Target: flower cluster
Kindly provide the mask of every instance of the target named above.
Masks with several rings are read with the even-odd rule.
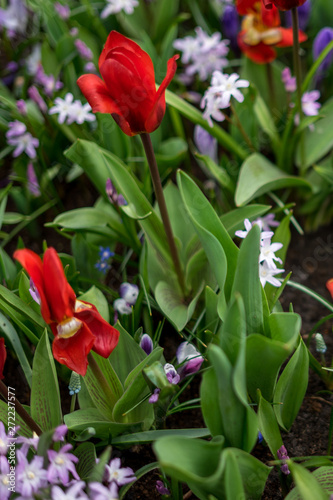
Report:
[[[282,243],[272,243],[271,240],[274,234],[272,231],[267,230],[263,230],[263,225],[261,220],[259,219],[252,224],[247,218],[244,221],[245,230],[239,230],[235,232],[235,235],[241,238],[245,238],[255,224],[259,225],[261,232],[260,244],[259,267],[260,280],[263,288],[267,282],[274,286],[279,287],[281,283],[278,279],[273,276],[284,272],[284,269],[277,268],[276,262],[282,264],[282,260],[274,254],[275,252],[281,249],[283,245]]]
[[[39,145],[39,140],[31,135],[31,133],[27,131],[26,125],[22,122],[17,120],[8,123],[9,129],[6,134],[7,143],[10,145],[15,147],[13,154],[14,157],[18,157],[20,155],[24,152],[32,159],[36,157],[36,149]]]
[[[138,0],[107,0],[108,5],[103,9],[101,13],[101,17],[102,19],[106,18],[111,15],[114,14],[118,13],[122,11],[127,14],[131,14],[134,12],[134,8],[138,6],[139,4]]]
[[[128,315],[132,313],[132,306],[134,306],[137,300],[139,292],[139,289],[137,285],[135,285],[125,282],[120,285],[119,291],[120,297],[113,302],[113,306],[115,313],[114,322],[116,322],[118,318],[118,313]]]
[[[222,73],[219,71],[214,71],[212,78],[210,87],[206,91],[201,102],[201,108],[205,108],[204,111],[203,116],[212,127],[213,125],[212,118],[218,121],[222,121],[226,118],[221,110],[230,107],[231,103],[230,102],[232,96],[240,103],[244,101],[244,97],[238,88],[244,88],[249,87],[250,83],[246,80],[239,80],[239,75],[235,73],[230,75]]]
[[[172,364],[166,363],[163,368],[169,383],[175,385],[187,376],[194,374],[201,368],[204,358],[194,346],[188,342],[182,342],[177,350],[176,355],[178,366],[177,370]],[[156,403],[159,398],[160,389],[156,388],[149,399],[149,403]],[[144,335],[141,340],[143,339]]]
[[[109,247],[100,247],[99,250],[99,260],[96,262],[95,267],[104,274],[109,270],[111,266],[110,266],[109,262],[110,258],[114,256],[114,252],[111,251]]]
[[[229,51],[228,45],[230,40],[221,40],[221,34],[217,32],[210,36],[198,26],[195,30],[196,35],[194,37],[188,36],[182,39],[175,39],[173,47],[182,52],[181,60],[186,66],[185,75],[192,78],[196,73],[201,81],[205,81],[212,75],[214,71],[220,71],[228,65],[228,61],[226,57]]]
[[[78,100],[74,101],[74,97],[72,93],[67,93],[64,99],[57,97],[55,100],[55,105],[49,109],[49,115],[58,114],[58,122],[61,124],[65,123],[69,125],[73,123],[82,124],[85,122],[92,122],[96,120],[95,114],[90,113],[91,109],[89,103],[83,104]]]
[[[277,451],[277,455],[279,460],[289,460],[289,458],[286,447],[283,444]],[[290,475],[290,471],[288,465],[285,463],[284,462],[281,466],[281,472],[286,475]]]

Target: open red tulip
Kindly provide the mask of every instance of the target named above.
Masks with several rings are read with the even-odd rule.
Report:
[[[266,64],[275,60],[277,56],[275,47],[287,47],[293,45],[293,32],[292,28],[282,28],[278,10],[273,4],[268,11],[260,0],[237,0],[236,6],[239,14],[245,16],[242,22],[242,28],[238,36],[238,43],[240,48],[245,55],[258,64]],[[307,37],[303,32],[299,31],[299,38],[300,42],[306,41]]]
[[[93,112],[110,113],[125,134],[132,136],[137,134],[153,132],[160,124],[165,113],[165,91],[176,71],[176,60],[180,56],[174,55],[167,63],[167,74],[156,92],[154,68],[150,56],[137,44],[128,38],[113,30],[108,37],[99,59],[99,68],[102,79],[93,74],[82,75],[76,82],[91,106]]]
[[[267,9],[271,9],[274,6],[281,10],[290,10],[301,6],[307,1],[305,0],[263,0],[264,5]]]
[[[4,377],[3,372],[4,366],[7,356],[7,354],[5,346],[5,339],[1,337],[0,340],[0,379],[3,379]]]
[[[67,281],[62,264],[55,248],[49,248],[45,251],[43,260],[35,253],[27,248],[15,251],[14,256],[29,274],[40,297],[41,313],[44,319],[50,326],[55,337],[52,347],[55,359],[80,375],[85,375],[88,364],[87,357],[91,349],[106,359],[118,344],[119,332],[103,319],[94,305],[77,299],[73,290]]]

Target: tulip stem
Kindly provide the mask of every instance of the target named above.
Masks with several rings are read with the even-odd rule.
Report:
[[[42,430],[32,417],[28,413],[17,399],[15,398],[13,402],[8,400],[8,389],[6,385],[0,380],[0,392],[3,397],[9,405],[13,406],[18,414],[22,419],[29,427],[29,428],[39,436],[42,434]]]
[[[294,70],[296,78],[297,88],[297,106],[299,114],[299,119],[300,125],[303,119],[302,100],[302,76],[300,56],[299,29],[298,11],[296,7],[291,9],[292,16],[293,36],[293,50]],[[300,137],[300,142],[301,164],[301,172],[305,163],[304,135],[301,130]]]
[[[143,144],[147,159],[151,175],[155,193],[168,242],[179,284],[184,295],[185,295],[185,283],[184,276],[180,262],[178,253],[174,238],[172,229],[167,209],[159,172],[150,136],[148,133],[144,133],[140,135]]]

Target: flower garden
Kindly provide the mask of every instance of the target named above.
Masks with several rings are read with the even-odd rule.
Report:
[[[0,0],[0,162],[0,499],[41,500],[191,499],[210,500],[332,500],[333,476],[332,326],[333,310],[332,228],[333,208],[333,8],[326,0]],[[319,431],[305,415],[306,402],[318,406],[320,428],[326,430],[324,450],[308,447]],[[300,453],[296,452],[299,425],[308,429]]]

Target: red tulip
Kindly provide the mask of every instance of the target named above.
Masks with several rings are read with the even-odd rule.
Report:
[[[4,365],[6,360],[7,354],[5,346],[5,339],[1,337],[0,340],[0,379],[3,379],[4,377],[3,373]]]
[[[270,9],[275,5],[278,9],[283,10],[289,10],[302,6],[305,2],[307,0],[263,0],[264,6],[265,4],[266,9]]]
[[[30,250],[24,249],[15,251],[14,256],[29,274],[40,296],[41,312],[44,319],[50,326],[55,337],[52,347],[55,359],[80,375],[85,375],[88,363],[87,358],[89,351],[93,350],[104,358],[108,357],[118,343],[119,332],[105,321],[101,316],[94,305],[76,299],[75,293],[67,281],[60,258],[54,248],[48,248],[45,252],[43,262],[37,254]]]
[[[327,281],[326,286],[330,293],[332,297],[333,300],[333,278],[331,278],[331,279]]]
[[[156,92],[154,69],[152,61],[148,54],[141,49],[139,45],[116,31],[112,31],[108,37],[99,59],[99,69],[103,79],[93,74],[82,75],[76,82],[91,106],[93,112],[110,113],[125,134],[132,136],[137,134],[153,132],[160,124],[165,112],[165,91],[176,71],[176,60],[180,56],[176,55],[168,60],[166,76]]]
[[[276,7],[272,4],[270,10],[265,9],[264,4],[257,0],[237,0],[236,6],[239,13],[245,16],[242,23],[242,28],[238,36],[238,44],[240,48],[245,55],[258,64],[264,64],[272,62],[278,56],[274,47],[285,47],[293,45],[293,32],[292,28],[282,28],[279,13]],[[305,41],[307,37],[303,32],[299,31],[299,38],[300,42]]]

